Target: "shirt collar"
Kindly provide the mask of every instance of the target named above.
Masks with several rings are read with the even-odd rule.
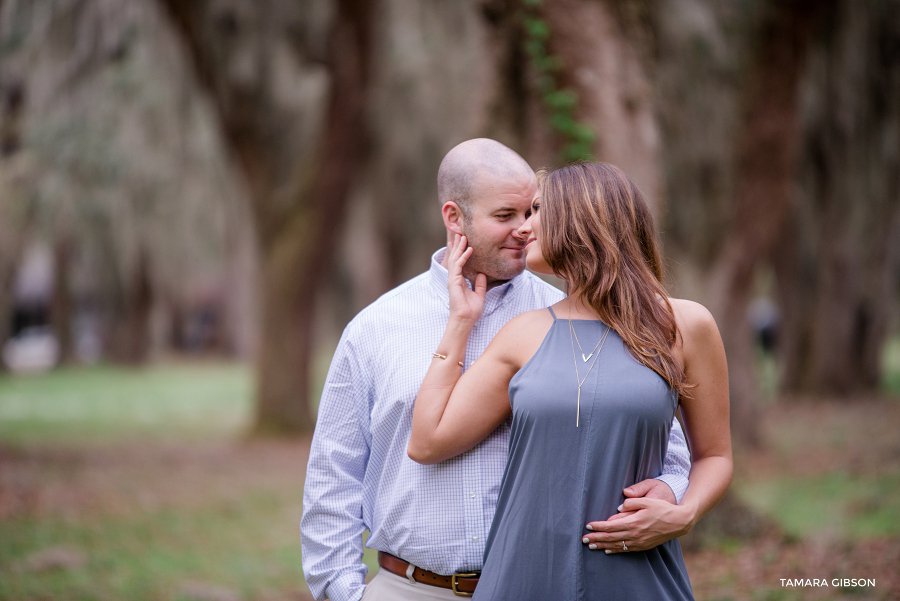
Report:
[[[483,316],[488,315],[514,298],[523,285],[526,276],[524,272],[503,284],[490,289],[486,292]],[[449,307],[449,294],[448,287],[449,273],[442,263],[447,249],[445,247],[432,254],[431,265],[429,272],[432,286],[444,305]],[[467,279],[470,289],[473,284]]]

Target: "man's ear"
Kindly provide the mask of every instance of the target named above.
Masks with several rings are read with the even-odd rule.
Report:
[[[447,230],[452,233],[462,235],[463,233],[462,224],[464,217],[461,209],[454,201],[449,201],[444,203],[441,210],[444,223]]]

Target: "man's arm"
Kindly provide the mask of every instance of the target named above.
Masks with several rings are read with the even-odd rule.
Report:
[[[657,479],[666,483],[674,494],[676,503],[680,503],[688,487],[691,464],[690,452],[681,426],[677,419],[673,419],[673,423],[670,433],[667,452],[664,462],[662,473]]]
[[[362,535],[366,527],[362,518],[363,488],[362,484],[369,455],[370,437],[367,385],[348,337],[349,325],[337,347],[324,387],[319,407],[316,428],[311,447],[303,498],[303,514],[300,527],[302,543],[303,569],[307,584],[315,599],[329,598],[333,601],[359,601],[363,594],[367,569],[362,562]]]
[[[585,527],[594,533],[583,534],[583,542],[596,550],[604,550],[608,553],[625,552],[620,540],[625,539],[629,540],[628,551],[645,550],[682,535],[690,529],[690,525],[670,510],[684,495],[689,483],[688,478],[691,466],[689,450],[680,423],[675,418],[671,431],[662,474],[657,478],[644,480],[624,490],[625,496],[629,498],[643,498],[651,500],[646,507],[636,511],[621,511],[605,521],[592,522]],[[610,542],[610,533],[616,533],[615,541]]]

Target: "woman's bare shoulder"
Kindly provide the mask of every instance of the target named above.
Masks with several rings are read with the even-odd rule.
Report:
[[[709,337],[719,338],[718,329],[714,318],[710,311],[703,305],[694,301],[682,299],[669,298],[675,317],[679,332],[686,342],[709,340]]]
[[[500,330],[491,343],[489,348],[493,347],[512,363],[519,365],[523,364],[534,354],[553,323],[553,315],[545,308],[525,312],[513,318]]]
[[[498,337],[502,336],[519,340],[523,338],[527,338],[536,335],[543,336],[549,328],[553,321],[553,317],[547,309],[543,308],[524,312],[511,319],[497,334]]]
[[[550,324],[553,320],[553,316],[547,308],[542,308],[540,309],[527,311],[518,315],[509,321],[508,324],[512,324],[515,323],[515,327],[526,327],[544,324]]]

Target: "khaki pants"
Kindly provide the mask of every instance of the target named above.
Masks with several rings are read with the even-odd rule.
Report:
[[[400,577],[382,568],[366,587],[361,601],[459,601],[467,598],[458,596],[451,590],[420,583],[413,584],[406,578]]]

